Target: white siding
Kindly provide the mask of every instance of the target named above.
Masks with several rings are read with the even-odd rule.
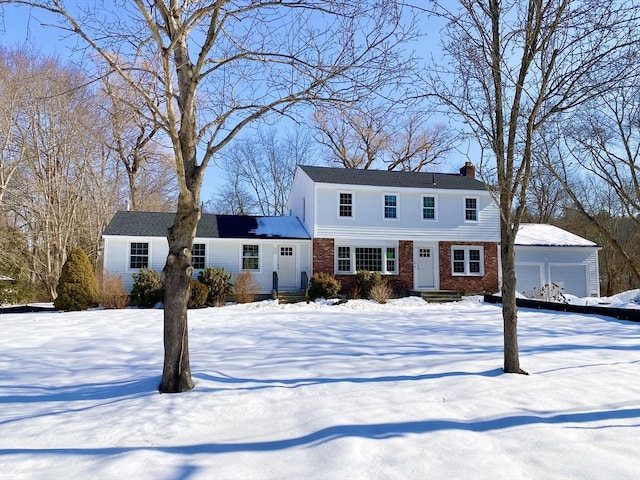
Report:
[[[276,267],[276,247],[280,245],[291,245],[296,248],[297,256],[297,264],[300,270],[297,275],[304,270],[311,276],[311,242],[303,240],[226,239],[208,239],[196,238],[193,243],[204,243],[206,251],[206,266],[221,268],[232,274],[232,283],[236,274],[241,271],[242,244],[258,244],[260,249],[260,270],[253,272],[263,294],[270,294],[272,287],[272,273]],[[130,291],[133,285],[133,274],[138,273],[138,269],[129,269],[130,242],[149,242],[149,268],[160,272],[164,267],[168,250],[168,241],[164,238],[104,236],[104,267],[105,273],[121,275],[126,290]],[[193,274],[196,280],[199,270]]]
[[[324,238],[412,239],[418,241],[499,241],[499,221],[498,210],[488,193],[480,191],[427,190],[420,189],[394,189],[394,193],[398,195],[398,219],[384,219],[383,198],[385,193],[390,193],[388,188],[345,186],[321,184],[316,186],[317,206],[315,214],[317,222],[312,236]],[[338,196],[340,192],[353,192],[353,217],[338,217]],[[422,220],[422,199],[423,195],[437,196],[437,207],[436,220]],[[464,198],[477,197],[479,220],[474,222],[464,220]]]
[[[530,278],[526,272],[530,270],[532,266],[537,266],[541,272],[541,282],[538,287],[553,282],[559,282],[564,283],[565,293],[580,296],[599,296],[598,247],[543,246],[539,247],[529,246],[515,246],[517,274],[525,276],[522,286],[518,277],[518,291],[523,292],[530,289]],[[583,278],[578,278],[579,274]]]
[[[313,236],[313,232],[315,219],[316,205],[315,201],[314,184],[310,177],[301,169],[297,169],[295,175],[288,201],[288,210],[290,214],[297,217],[303,224],[308,232]]]

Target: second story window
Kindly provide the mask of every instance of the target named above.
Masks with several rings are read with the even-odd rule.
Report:
[[[465,220],[470,221],[477,221],[478,219],[477,202],[477,198],[465,198]]]
[[[339,193],[339,217],[353,217],[353,193]]]
[[[435,197],[431,196],[422,196],[422,216],[423,220],[436,220],[436,214]]]
[[[398,214],[397,209],[398,205],[397,200],[397,195],[393,194],[385,194],[384,197],[384,219],[394,219],[398,218]]]
[[[140,242],[134,242],[130,244],[130,268],[133,269],[148,268],[149,264],[149,244]]]
[[[193,244],[192,249],[192,264],[194,269],[205,269],[205,244]]]

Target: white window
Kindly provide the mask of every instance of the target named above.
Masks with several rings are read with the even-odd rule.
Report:
[[[192,249],[192,264],[194,269],[204,269],[205,265],[206,249],[205,244],[193,244]]]
[[[437,220],[436,211],[436,196],[422,196],[422,220]]]
[[[457,276],[481,276],[484,274],[483,247],[473,246],[454,246],[451,251],[452,263],[452,275]]]
[[[346,192],[339,192],[339,217],[353,217],[353,194]]]
[[[337,249],[337,272],[346,272],[351,273],[351,248],[348,246],[339,246]]]
[[[248,244],[242,246],[242,270],[259,270],[259,245]]]
[[[388,274],[397,272],[397,251],[396,247],[365,246],[338,246],[336,249],[336,258],[337,272],[342,273],[354,273],[359,270],[366,270]]]
[[[465,221],[478,221],[477,198],[465,198]]]
[[[398,199],[396,194],[384,194],[384,219],[398,219]]]
[[[146,242],[132,242],[130,245],[130,260],[129,265],[130,269],[148,268],[149,264],[149,244]]]

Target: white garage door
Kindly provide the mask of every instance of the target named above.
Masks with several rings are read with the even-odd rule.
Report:
[[[563,288],[563,293],[571,294],[580,297],[587,297],[586,265],[564,265],[556,266],[552,265],[550,268],[551,282],[558,284],[559,286]]]
[[[539,292],[541,285],[541,271],[542,265],[530,265],[516,264],[517,291],[522,294],[528,297],[534,297],[536,296],[533,291],[534,287]]]

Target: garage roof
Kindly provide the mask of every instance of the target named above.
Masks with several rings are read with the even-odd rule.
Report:
[[[598,247],[597,244],[563,229],[549,224],[538,224],[526,223],[520,225],[516,238],[515,244],[522,246],[561,246]]]

